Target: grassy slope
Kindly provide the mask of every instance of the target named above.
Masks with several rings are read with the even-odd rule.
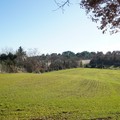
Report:
[[[35,120],[61,120],[66,119],[70,120],[93,119],[99,118],[110,119],[120,119],[120,71],[114,70],[108,70],[88,69],[73,69],[69,70],[65,70],[61,71],[42,74],[0,74],[0,120],[28,120],[26,119]]]

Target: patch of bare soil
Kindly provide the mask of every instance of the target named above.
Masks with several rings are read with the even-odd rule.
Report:
[[[71,112],[64,111],[62,112],[52,116],[46,116],[39,118],[33,118],[29,120],[70,120],[68,119],[71,113],[72,115],[72,112]]]
[[[113,118],[111,117],[106,117],[104,118],[94,118],[90,120],[111,120]]]

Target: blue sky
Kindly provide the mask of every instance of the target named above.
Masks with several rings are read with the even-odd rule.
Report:
[[[72,0],[73,3],[72,3],[70,7],[66,7],[64,13],[64,15],[61,10],[54,11],[57,7],[53,0],[0,0],[0,49],[9,48],[13,48],[14,50],[18,49],[19,46],[22,46],[26,51],[30,48],[37,48],[40,53],[61,53],[68,50],[75,52],[75,53],[85,51],[103,51],[103,52],[116,50],[120,50],[120,33],[118,33],[114,35],[109,35],[109,33],[105,34],[101,34],[103,32],[97,29],[97,24],[92,22],[86,15],[84,10],[80,9],[79,5],[77,4],[80,0]]]

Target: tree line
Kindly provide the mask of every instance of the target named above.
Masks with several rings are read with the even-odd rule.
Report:
[[[89,66],[93,68],[107,68],[114,67],[112,68],[119,67],[120,67],[120,51],[116,51],[110,52],[110,51],[105,54],[102,53],[104,52],[97,52],[97,53],[91,60]]]
[[[50,72],[48,71],[60,70],[65,69],[82,67],[97,68],[108,68],[112,66],[115,67],[119,67],[120,65],[120,51],[107,52],[105,55],[103,52],[90,52],[86,51],[75,53],[71,51],[66,51],[61,54],[56,53],[48,54],[37,55],[33,53],[32,56],[28,55],[26,51],[21,47],[19,47],[18,50],[17,49],[15,53],[10,52],[6,53],[1,53],[0,56],[0,72],[6,72],[10,73],[21,72],[26,72],[33,73],[31,72],[37,73]],[[91,61],[89,63],[85,63],[86,59],[87,60]]]

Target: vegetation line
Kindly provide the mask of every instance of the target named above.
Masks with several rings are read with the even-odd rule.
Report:
[[[32,72],[36,73],[40,73],[52,71],[66,69],[82,67],[97,68],[115,68],[119,69],[120,65],[120,51],[107,52],[105,55],[103,52],[90,52],[86,51],[75,53],[71,51],[66,51],[61,54],[54,53],[50,54],[46,54],[39,55],[35,54],[35,51],[32,51],[32,55],[26,53],[22,47],[19,47],[17,51],[14,53],[7,51],[7,53],[4,53],[0,54],[0,72],[6,72],[10,73],[21,72],[27,72],[32,73]]]

